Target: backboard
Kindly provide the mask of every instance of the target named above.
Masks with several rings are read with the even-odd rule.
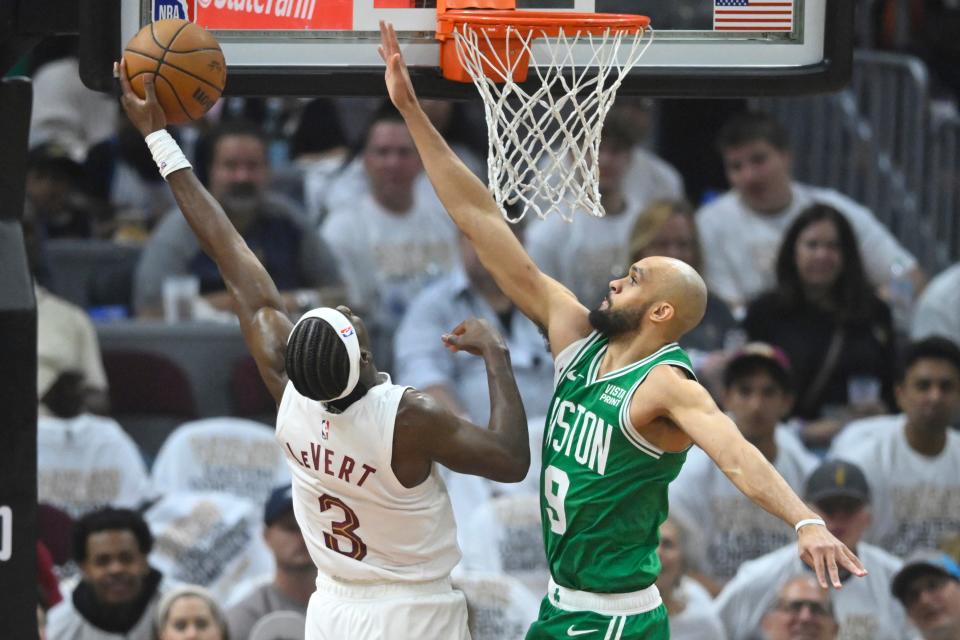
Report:
[[[112,0],[119,3],[119,40],[124,43],[149,20],[173,17],[189,18],[213,32],[223,47],[230,70],[227,93],[237,95],[382,95],[382,64],[377,53],[379,20],[393,22],[418,91],[424,96],[459,97],[475,96],[473,87],[442,80],[439,68],[439,45],[435,38],[437,0]],[[518,0],[518,9],[627,13],[641,13],[650,17],[655,40],[619,91],[623,94],[670,96],[730,96],[798,94],[832,90],[844,85],[849,77],[852,52],[854,2],[850,0]]]

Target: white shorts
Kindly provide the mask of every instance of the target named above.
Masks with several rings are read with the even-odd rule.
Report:
[[[470,640],[466,601],[462,592],[453,589],[449,578],[423,583],[358,586],[345,584],[318,578],[317,587],[308,604],[306,620],[305,640]]]

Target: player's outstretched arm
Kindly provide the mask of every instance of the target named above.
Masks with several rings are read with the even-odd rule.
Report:
[[[286,383],[284,360],[286,341],[292,326],[285,309],[282,298],[270,276],[234,227],[220,205],[198,180],[192,170],[186,168],[170,173],[166,178],[181,211],[197,237],[204,252],[214,260],[235,303],[234,309],[239,318],[244,338],[256,361],[260,373],[275,400],[279,403]],[[131,121],[144,137],[166,128],[166,117],[156,98],[153,76],[148,74],[144,80],[145,98],[141,99],[132,90],[123,61],[116,70],[123,90],[122,105]]]
[[[518,482],[526,476],[530,462],[530,455],[526,416],[511,366],[509,352],[503,339],[485,320],[471,319],[460,324],[449,334],[443,336],[444,345],[452,351],[465,351],[483,358],[487,369],[490,404],[489,428],[479,427],[455,415],[427,394],[417,391],[407,391],[397,413],[395,446],[402,448],[400,458],[418,463],[422,474],[428,473],[430,465],[434,460],[454,471],[483,477],[500,482]]]
[[[385,80],[391,99],[405,120],[436,193],[453,220],[474,246],[481,261],[503,291],[523,313],[547,332],[555,355],[571,342],[589,333],[587,311],[565,287],[541,272],[510,229],[485,185],[464,165],[435,128],[421,108],[415,93],[392,26],[381,22],[381,39],[380,54],[386,64]]]
[[[754,446],[745,440],[736,426],[717,406],[707,391],[698,383],[672,367],[660,366],[652,371],[632,403],[630,417],[634,424],[648,424],[658,417],[666,416],[691,438],[741,491],[755,503],[792,526],[807,520],[820,518],[795,493],[778,472]],[[820,524],[808,524],[798,529],[800,557],[815,570],[821,586],[828,589],[828,583],[838,589],[842,587],[839,577],[838,564],[857,576],[867,575],[865,569],[855,554]]]

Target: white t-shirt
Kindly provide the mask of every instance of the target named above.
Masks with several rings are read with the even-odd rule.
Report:
[[[740,564],[795,540],[795,533],[791,527],[762,509],[745,497],[701,449],[693,447],[675,482],[669,485],[670,511],[689,534],[687,547],[693,565],[711,578],[724,581],[732,577]],[[806,478],[817,464],[817,460],[788,428],[782,425],[777,427],[774,435],[778,450],[773,465],[794,491],[801,492]]]
[[[863,470],[872,492],[873,521],[865,536],[866,540],[900,557],[905,557],[917,549],[938,547],[944,538],[956,535],[960,528],[960,434],[948,428],[944,450],[938,456],[930,457],[919,454],[906,442],[905,427],[889,429],[867,440],[852,444],[845,450],[834,450],[832,456],[854,462]]]
[[[624,192],[632,199],[645,205],[660,199],[679,200],[684,197],[684,187],[681,175],[672,165],[650,151],[640,146],[635,146],[632,151],[629,169],[624,177],[623,186]]]
[[[458,569],[453,576],[453,586],[463,592],[467,602],[469,617],[469,628],[472,640],[523,640],[530,625],[537,619],[542,596],[528,591],[524,585],[510,576],[487,571],[462,571]]]
[[[789,206],[778,214],[770,215],[756,212],[745,205],[736,191],[730,191],[704,206],[697,213],[696,218],[703,251],[704,269],[709,289],[733,307],[740,307],[776,284],[775,261],[784,235],[796,217],[811,204],[822,203],[834,207],[846,217],[856,234],[867,276],[876,287],[885,284],[890,280],[891,266],[896,263],[911,267],[917,261],[905,250],[885,226],[866,208],[834,190],[792,183],[793,198]]]
[[[37,359],[38,398],[44,396],[62,372],[70,370],[82,373],[85,386],[98,390],[107,390],[107,380],[95,329],[90,319],[82,309],[50,293],[42,287],[35,286],[37,309],[37,338],[38,342]],[[41,404],[41,414],[46,411]]]
[[[546,559],[540,516],[540,493],[520,493],[507,495],[492,499],[476,508],[463,533],[463,559],[461,565],[465,570],[482,571],[493,571],[509,575],[519,580],[533,593],[546,593],[550,575]]]
[[[273,430],[261,423],[239,418],[219,417],[188,422],[177,428],[165,441],[156,458],[151,475],[157,492],[184,491],[221,491],[250,500],[254,505],[263,505],[273,488],[290,482],[290,475],[285,463],[283,453],[275,446]]]
[[[311,556],[320,573],[335,580],[376,583],[429,581],[447,577],[460,559],[452,508],[436,464],[426,480],[412,489],[403,486],[392,471],[392,446],[397,409],[407,387],[392,384],[388,375],[382,374],[382,381],[340,414],[327,412],[323,404],[301,396],[289,382],[278,410],[276,438],[292,471],[294,512]]]
[[[33,75],[33,105],[31,116],[29,141],[31,147],[46,142],[56,142],[66,146],[75,160],[82,161],[90,147],[116,133],[117,103],[112,97],[88,88],[81,82],[78,57],[70,56],[44,64]]]
[[[370,317],[378,327],[397,327],[408,304],[423,287],[458,264],[457,231],[450,219],[436,201],[416,200],[410,210],[404,213],[391,213],[381,206],[364,190],[347,208],[331,210],[322,227],[322,236],[336,256],[351,304],[372,313]],[[388,342],[385,350],[374,349],[378,356],[390,352]]]
[[[542,464],[541,457],[544,424],[547,419],[543,416],[528,417],[528,434],[531,456],[530,467],[523,481],[516,483],[500,483],[478,476],[458,473],[441,466],[440,474],[447,489],[454,512],[457,528],[458,542],[462,550],[471,545],[468,540],[472,535],[471,523],[475,512],[490,500],[501,495],[520,493],[539,493],[539,481]]]
[[[333,172],[328,172],[329,178],[321,184],[306,184],[305,189],[308,211],[312,220],[317,214],[318,210],[322,209],[327,211],[348,210],[355,206],[358,194],[364,194],[370,192],[369,179],[365,170],[361,153],[341,168],[338,164]],[[425,206],[442,207],[426,172],[421,172],[413,182],[414,198]],[[486,173],[486,167],[471,149],[456,143],[451,148],[472,172],[483,180]]]
[[[704,587],[688,576],[682,576],[675,595],[687,602],[684,610],[678,614],[669,616],[670,640],[726,640],[727,636],[722,624],[717,614],[714,610],[712,599]]]
[[[88,414],[83,414],[71,419],[40,416],[37,427],[38,501],[57,507],[75,517],[104,506],[136,508],[153,495],[151,484],[142,456],[131,438],[114,419]]]
[[[203,585],[214,594],[218,602],[226,602],[235,586],[252,578],[275,571],[274,559],[262,537],[263,507],[245,499],[221,492],[175,492],[166,494],[145,513],[144,517],[155,539],[155,543],[149,557],[150,563],[173,582]]]
[[[526,247],[531,257],[543,272],[556,279],[570,289],[584,305],[591,309],[597,307],[609,288],[610,280],[624,276],[628,268],[628,240],[630,231],[643,209],[643,203],[628,195],[625,210],[615,215],[608,214],[600,218],[578,211],[572,214],[572,221],[567,223],[558,213],[544,219],[532,218],[526,230]]]
[[[828,458],[844,457],[837,453],[858,448],[864,442],[893,429],[902,429],[906,422],[906,417],[903,413],[902,414],[888,415],[873,416],[852,421],[846,425],[833,439],[827,454]]]
[[[861,542],[855,552],[870,572],[864,578],[850,577],[843,582],[843,589],[830,590],[839,629],[838,640],[903,640],[910,637],[912,632],[902,607],[890,591],[890,583],[903,561],[877,547]],[[763,616],[772,604],[782,586],[791,578],[809,571],[799,557],[796,544],[791,544],[744,564],[715,600],[715,608],[725,627],[730,640],[752,640],[761,636],[760,626]]]
[[[910,333],[913,340],[918,340],[927,337],[937,335],[947,338],[960,346],[960,264],[956,264],[934,277],[920,296],[914,311]]]

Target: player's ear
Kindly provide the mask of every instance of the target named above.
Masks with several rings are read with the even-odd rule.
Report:
[[[368,349],[361,347],[360,352],[360,366],[366,366],[372,363],[373,359],[372,352]]]
[[[650,317],[654,322],[665,322],[671,320],[675,315],[675,309],[671,303],[664,301],[655,303],[651,308]]]

